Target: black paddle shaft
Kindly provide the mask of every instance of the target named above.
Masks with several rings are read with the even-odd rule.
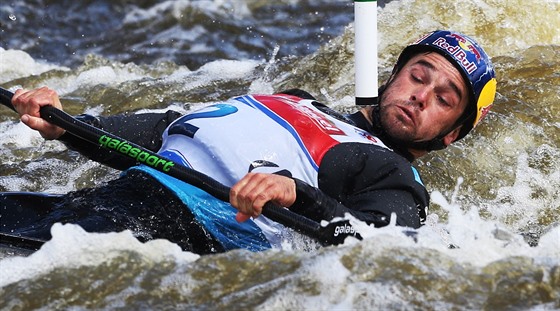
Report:
[[[12,98],[14,94],[11,92],[3,88],[0,88],[0,103],[1,103],[12,110],[16,112],[17,112],[13,106],[11,102]]]
[[[96,142],[101,146],[125,156],[132,157],[138,162],[149,166],[157,170],[204,190],[213,196],[228,203],[230,188],[202,173],[175,163],[145,148],[83,122],[52,106],[43,106],[40,110],[41,117],[46,120],[87,141]],[[324,245],[335,245],[343,243],[345,238],[350,235],[361,238],[353,229],[347,220],[337,221],[324,226],[308,218],[290,211],[271,202],[267,202],[263,208],[262,214],[269,218],[316,240]],[[0,88],[0,102],[15,111],[11,101],[13,94],[5,89]]]

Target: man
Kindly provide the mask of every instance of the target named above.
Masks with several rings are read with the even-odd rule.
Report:
[[[122,177],[98,188],[78,190],[63,197],[52,217],[48,216],[42,229],[54,222],[74,222],[91,231],[133,230],[138,237],[147,239],[163,237],[175,242],[185,249],[199,253],[217,252],[235,248],[258,250],[282,246],[290,231],[261,215],[263,205],[269,200],[316,221],[329,220],[349,214],[369,224],[384,226],[395,216],[397,225],[419,228],[425,218],[430,197],[411,161],[433,150],[442,149],[466,135],[486,114],[493,101],[496,89],[495,73],[489,58],[477,43],[465,35],[448,31],[436,31],[426,35],[403,50],[389,79],[380,89],[378,102],[351,115],[344,116],[315,101],[312,96],[302,90],[290,90],[274,95],[250,95],[237,97],[184,116],[174,112],[105,117],[80,116],[81,120],[155,151],[167,158],[204,173],[231,187],[230,204],[218,202],[198,189],[146,166],[138,165],[77,137],[39,118],[39,108],[47,104],[62,109],[57,93],[47,88],[28,91],[20,90],[15,93],[13,103],[25,124],[38,131],[47,139],[58,139],[92,159],[126,171]]]

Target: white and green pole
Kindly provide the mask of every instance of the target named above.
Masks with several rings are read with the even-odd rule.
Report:
[[[354,0],[355,12],[355,21],[354,25],[355,37],[355,96],[357,105],[370,105],[378,94],[378,70],[377,65],[378,61],[377,50],[377,0]]]

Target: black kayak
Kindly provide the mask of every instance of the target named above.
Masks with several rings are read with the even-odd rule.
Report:
[[[194,218],[193,214],[176,200],[166,192],[153,190],[148,179],[133,187],[127,183],[127,179],[117,179],[103,186],[73,191],[66,194],[56,194],[25,192],[0,192],[0,250],[8,251],[15,250],[31,252],[35,251],[52,238],[50,230],[54,223],[71,223],[79,225],[88,232],[104,233],[130,230],[141,242],[162,238],[177,244],[184,250],[202,254],[224,252],[223,248]],[[144,196],[144,200],[138,200],[140,193]],[[116,192],[119,200],[113,199]]]
[[[174,201],[169,199],[169,207],[157,209],[153,207],[161,205],[149,202],[150,210],[137,208],[143,204],[129,204],[132,209],[119,209],[120,213],[113,208],[98,208],[100,199],[109,187],[102,187],[98,189],[86,189],[64,195],[58,194],[27,192],[0,192],[0,258],[15,255],[28,255],[39,249],[52,238],[50,230],[54,223],[76,223],[89,232],[115,232],[128,229],[132,231],[139,240],[145,241],[157,238],[165,238],[176,243],[184,249],[202,254],[224,251],[212,238],[200,233],[200,226],[195,226],[192,215],[182,209],[177,209]],[[96,194],[95,198],[80,195],[92,192]],[[188,232],[177,228],[189,228]],[[129,189],[141,191],[146,189]],[[169,211],[184,211],[179,213]]]
[[[37,250],[47,241],[51,238],[50,233],[46,234],[34,234],[34,232],[50,232],[47,230],[34,230],[43,218],[53,210],[56,205],[61,199],[60,195],[42,193],[22,192],[2,192],[0,195],[0,251],[5,252],[10,252],[16,254],[28,254],[33,251]]]

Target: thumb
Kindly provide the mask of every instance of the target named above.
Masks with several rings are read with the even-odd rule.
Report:
[[[21,116],[21,120],[24,124],[33,129],[38,131],[41,129],[41,125],[44,121],[43,119],[36,117],[34,117],[28,114],[25,114]]]
[[[61,136],[64,132],[64,130],[50,123],[39,117],[34,117],[25,113],[21,118],[22,122],[29,127],[37,131],[46,139],[56,139]]]

